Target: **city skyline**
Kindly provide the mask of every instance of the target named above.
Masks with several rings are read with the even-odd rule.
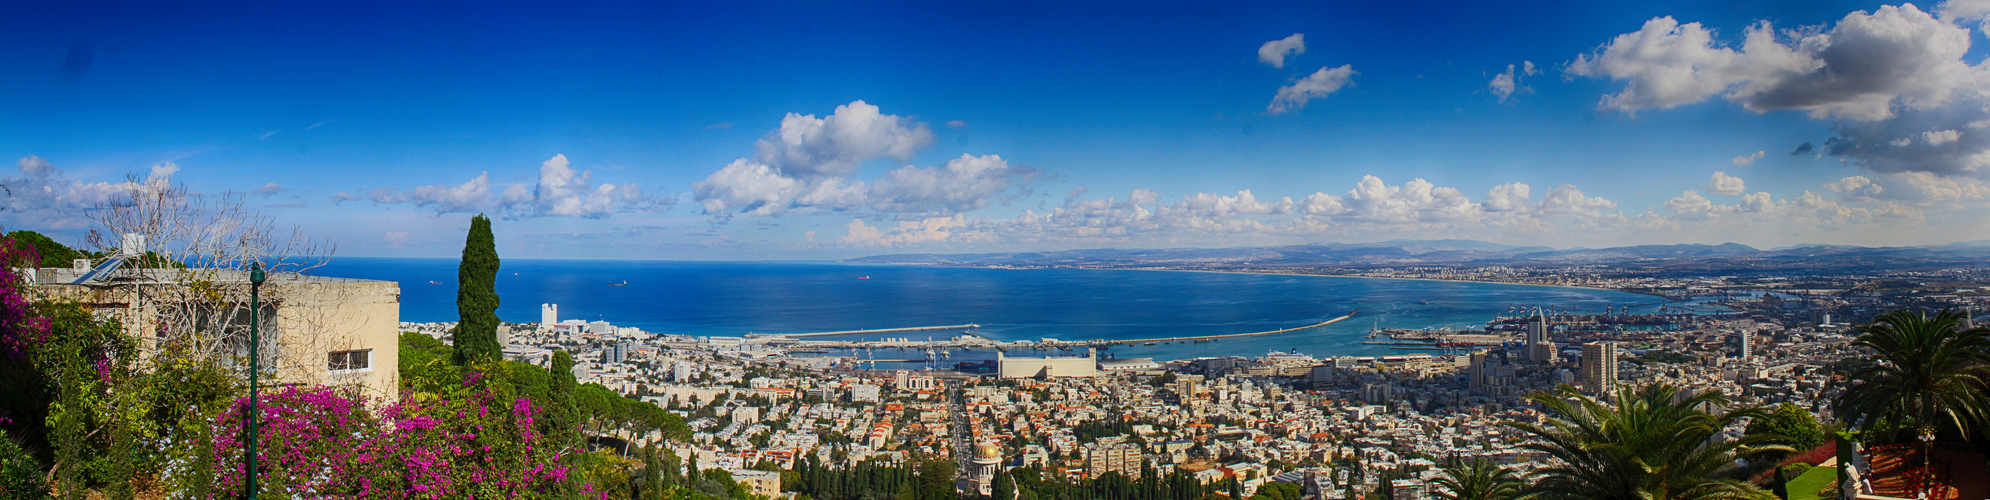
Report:
[[[123,191],[174,181],[202,194],[234,193],[278,222],[338,244],[344,256],[455,256],[470,214],[489,213],[507,258],[821,259],[877,254],[1055,250],[1106,247],[1217,247],[1447,238],[1561,247],[1680,243],[1915,245],[1980,240],[1989,233],[1990,71],[1979,43],[1990,2],[1954,0],[1931,5],[1840,2],[1769,5],[1687,2],[1632,6],[1448,5],[1408,12],[1386,6],[1034,5],[936,10],[833,4],[602,6],[573,10],[434,6],[289,8],[10,6],[3,103],[17,113],[0,128],[0,151],[16,158],[0,223],[79,242],[87,208]]]

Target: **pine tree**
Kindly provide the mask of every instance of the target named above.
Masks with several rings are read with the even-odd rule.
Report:
[[[498,345],[496,336],[499,320],[495,312],[499,305],[499,298],[495,290],[495,281],[500,265],[494,242],[489,219],[481,214],[472,218],[459,266],[458,292],[457,301],[460,319],[454,334],[454,361],[458,366],[498,360],[502,355],[502,346]]]

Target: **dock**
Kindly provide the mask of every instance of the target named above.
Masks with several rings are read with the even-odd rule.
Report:
[[[1043,339],[1035,341],[1023,340],[1004,342],[973,335],[963,335],[951,339],[918,341],[906,338],[840,341],[832,340],[803,340],[797,337],[805,337],[933,330],[944,330],[976,328],[980,325],[965,325],[868,330],[786,335],[758,335],[753,337],[756,341],[777,347],[810,350],[845,349],[899,349],[944,350],[986,348],[1000,350],[1016,349],[1035,350],[1111,347],[1115,345],[1189,341],[1206,342],[1221,339],[1280,334],[1322,327],[1354,317],[1357,312],[1314,324],[1268,331],[1230,334],[1115,340],[1110,339],[1070,340]]]
[[[968,330],[980,328],[979,324],[966,324],[962,325],[930,326],[878,329],[838,331],[811,333],[787,334],[746,334],[746,338],[796,338],[857,335],[944,330]]]

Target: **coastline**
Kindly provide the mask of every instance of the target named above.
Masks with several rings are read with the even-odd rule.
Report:
[[[1627,289],[1591,286],[1463,279],[1391,277],[1312,273],[1306,272],[1282,272],[1267,270],[1215,269],[1186,269],[1143,267],[1087,267],[1065,266],[1017,267],[908,263],[858,263],[843,261],[835,261],[841,263],[869,265],[947,268],[1005,270],[1054,269],[1071,270],[1141,271],[1288,276],[1390,280],[1447,282],[1547,287],[1621,292],[1652,296],[1672,300],[1668,297],[1654,292]]]

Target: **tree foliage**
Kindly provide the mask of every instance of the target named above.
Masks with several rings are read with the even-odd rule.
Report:
[[[1990,358],[1990,330],[1982,328],[1961,329],[1962,313],[1946,310],[1934,315],[1898,310],[1879,315],[1874,323],[1857,327],[1861,334],[1851,345],[1876,350],[1878,362],[1862,367],[1848,378],[1855,381],[1840,394],[1835,406],[1839,421],[1858,429],[1901,440],[1913,429],[1925,426],[1966,435],[1985,417],[1986,403],[1985,385],[1990,383],[1980,369]]]
[[[1432,480],[1433,496],[1450,500],[1512,500],[1520,497],[1526,484],[1519,476],[1512,471],[1483,458],[1476,457],[1469,461],[1453,457],[1444,464],[1441,475]]]
[[[1658,498],[1690,500],[1708,499],[1769,498],[1771,494],[1748,483],[1728,476],[1738,458],[1750,458],[1767,451],[1786,451],[1790,448],[1766,443],[1768,436],[1746,436],[1733,440],[1721,439],[1722,430],[1746,417],[1762,417],[1766,413],[1752,408],[1708,413],[1703,407],[1725,407],[1730,402],[1717,392],[1677,398],[1678,388],[1658,384],[1618,389],[1614,408],[1580,393],[1570,386],[1530,394],[1528,398],[1544,406],[1552,416],[1542,425],[1514,422],[1502,424],[1537,437],[1523,447],[1545,453],[1563,462],[1535,470],[1529,498],[1548,500],[1568,499],[1623,500]]]
[[[24,245],[32,248],[37,255],[32,261],[39,267],[45,267],[64,268],[71,267],[73,260],[85,258],[85,254],[60,243],[38,232],[30,230],[16,230],[6,234],[6,238],[18,245]]]
[[[1779,406],[1765,417],[1752,420],[1744,431],[1748,435],[1763,435],[1771,437],[1765,441],[1787,445],[1797,452],[1808,451],[1824,444],[1827,434],[1818,421],[1809,411],[1790,403],[1786,403]],[[1765,453],[1764,458],[1768,460],[1781,460],[1788,453]]]
[[[498,317],[495,312],[500,302],[494,286],[500,266],[489,219],[480,214],[473,217],[459,264],[457,303],[460,318],[454,334],[455,364],[462,365],[502,358],[502,347],[497,340]]]

